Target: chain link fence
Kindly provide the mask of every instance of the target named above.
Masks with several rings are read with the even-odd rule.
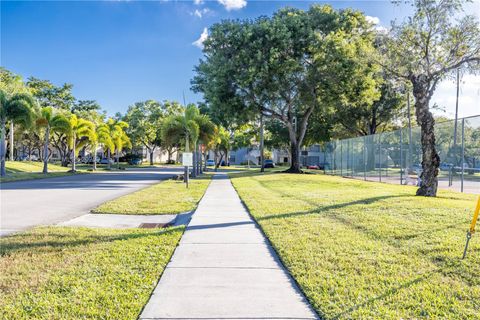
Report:
[[[420,175],[422,171],[421,163],[422,159],[420,127],[413,127],[372,135],[329,142],[325,147],[323,161],[325,173],[367,180],[408,185],[417,185],[421,183]],[[437,123],[435,127],[436,139],[436,147],[441,159],[439,175],[439,187],[469,193],[480,193],[480,116],[474,116],[445,122]]]

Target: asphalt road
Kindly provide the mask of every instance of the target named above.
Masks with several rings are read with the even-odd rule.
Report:
[[[106,172],[24,181],[4,183],[0,184],[0,236],[27,229],[33,226],[55,224],[87,213],[95,207],[104,202],[135,191],[162,180],[170,178],[172,175],[181,173],[182,168],[143,168],[117,172]]]

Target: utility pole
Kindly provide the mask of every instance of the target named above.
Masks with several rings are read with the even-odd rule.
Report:
[[[453,146],[455,147],[457,143],[457,128],[458,114],[459,96],[459,70],[457,67],[456,78],[456,106],[455,113],[454,132],[454,139]]]
[[[459,95],[459,79],[460,77],[459,72],[459,68],[457,68],[456,73],[456,95],[455,114],[453,140],[453,148],[452,148],[454,155],[455,159],[453,160],[455,166],[458,163],[456,155],[457,136],[458,128],[458,117]],[[453,165],[449,165],[449,181],[448,185],[451,186],[453,183]],[[463,167],[463,162],[462,165]]]
[[[263,117],[263,113],[261,113],[260,118],[260,154],[261,168],[261,172],[264,172],[264,126]]]

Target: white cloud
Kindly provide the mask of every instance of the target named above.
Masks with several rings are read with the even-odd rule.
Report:
[[[247,5],[247,1],[245,0],[218,0],[219,3],[224,6],[227,11],[236,10],[240,9],[246,6]]]
[[[471,75],[467,74],[462,77],[460,82],[459,105],[459,117],[466,117],[476,115],[480,115],[480,76]],[[449,118],[454,118],[455,112],[456,90],[456,80],[446,79],[438,85],[430,103],[431,107],[435,102],[440,107],[445,109],[445,112],[439,111],[434,111],[435,114],[445,116]]]
[[[374,24],[372,25],[376,25],[380,24],[380,19],[378,17],[368,16],[368,15],[364,18],[366,18],[367,22]]]
[[[202,18],[204,14],[208,13],[209,12],[211,11],[207,8],[203,8],[205,9],[197,9],[193,12],[191,14],[199,18]]]
[[[197,48],[203,49],[203,43],[208,37],[208,31],[206,27],[205,27],[202,33],[198,39],[192,43],[193,45],[199,47]]]
[[[200,5],[204,3],[204,0],[195,0],[193,1],[195,5]]]

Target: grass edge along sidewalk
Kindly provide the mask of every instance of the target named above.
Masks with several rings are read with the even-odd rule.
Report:
[[[139,214],[146,215],[169,214],[178,214],[191,211],[196,208],[198,203],[204,194],[211,180],[211,175],[206,174],[189,181],[189,187],[188,189],[182,181],[170,180],[166,180],[159,183],[104,203],[92,210],[92,213],[113,214],[128,214],[132,215]]]
[[[261,174],[257,172],[230,174],[233,185],[253,216],[261,227],[288,269],[321,317],[328,319],[368,318],[395,319],[425,318],[472,319],[479,318],[480,282],[480,241],[471,242],[469,256],[464,260],[460,260],[465,242],[465,233],[471,219],[476,196],[440,190],[437,198],[415,197],[415,187],[401,186],[359,181],[329,176],[317,175]]]
[[[25,232],[0,239],[0,297],[0,319],[136,319],[149,298],[184,231],[184,227],[161,229],[101,229],[58,227],[39,227]]]

